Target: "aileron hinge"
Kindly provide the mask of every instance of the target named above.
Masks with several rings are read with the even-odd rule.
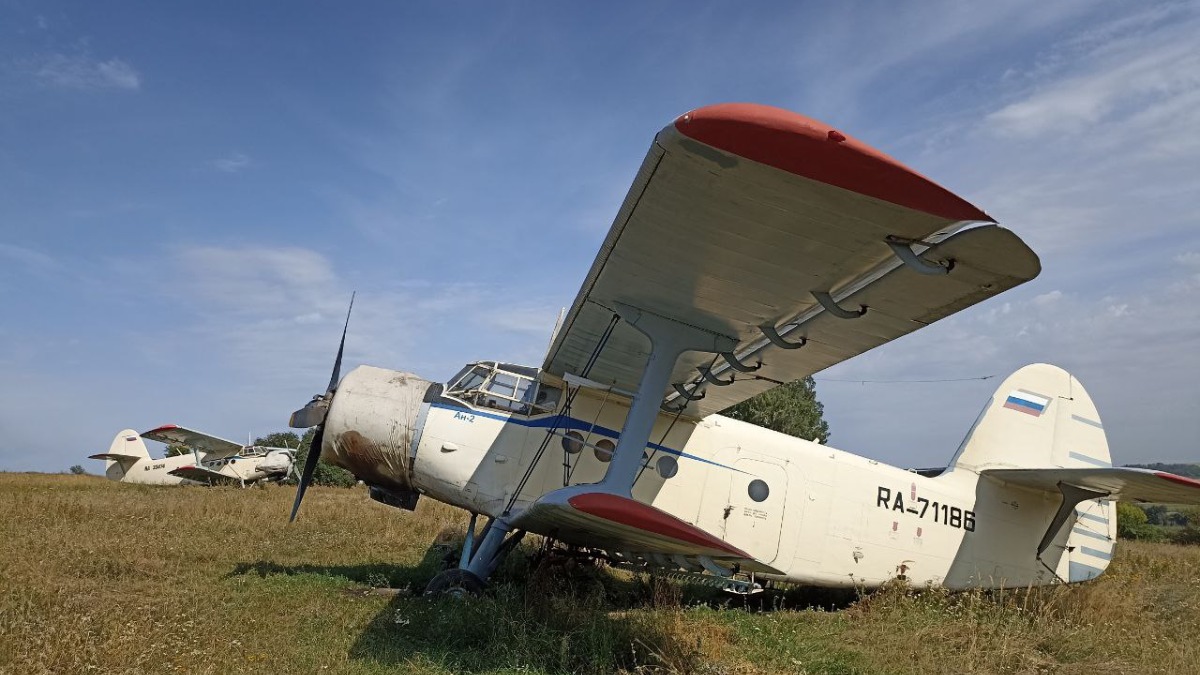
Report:
[[[697,368],[706,381],[717,386],[726,386],[731,384],[736,380],[732,374],[728,380],[723,380],[715,376],[712,372],[710,367],[706,366]]]
[[[684,399],[688,401],[697,401],[704,398],[706,394],[695,395],[694,393],[690,393],[686,390],[685,385],[679,384],[674,384],[673,386],[676,392]]]
[[[790,350],[801,348],[807,344],[807,338],[802,336],[798,342],[789,342],[783,338],[773,325],[764,325],[759,327],[766,338],[773,344],[781,349]]]
[[[858,318],[866,314],[868,309],[867,305],[860,305],[859,310],[847,310],[839,306],[833,299],[830,293],[823,291],[812,291],[812,295],[825,310],[836,317],[844,319],[853,319]]]
[[[925,259],[916,254],[911,247],[910,242],[894,236],[888,236],[886,242],[896,256],[908,267],[921,274],[934,275],[948,274],[953,268],[955,263],[953,259],[939,262],[932,262]]]
[[[740,362],[732,351],[728,351],[720,354],[732,369],[744,373],[751,373],[759,370],[762,366],[761,360],[755,366],[748,366]]]

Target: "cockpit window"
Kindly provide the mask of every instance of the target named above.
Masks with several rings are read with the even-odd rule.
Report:
[[[490,362],[483,362],[465,367],[451,382],[446,393],[474,405],[498,409],[525,415],[535,415],[553,411],[557,406],[562,393],[560,388],[539,383],[536,378],[538,373],[535,369]]]
[[[449,388],[450,392],[466,392],[480,388],[480,387],[487,378],[489,370],[482,366],[478,365],[471,368],[464,374],[459,377],[457,382],[453,383]]]

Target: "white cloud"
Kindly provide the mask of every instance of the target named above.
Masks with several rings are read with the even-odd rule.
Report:
[[[141,86],[141,76],[128,62],[116,57],[101,62],[85,54],[74,56],[58,53],[44,58],[37,62],[33,73],[36,79],[44,85],[66,89],[87,90],[116,89],[137,91]]]
[[[239,152],[235,152],[229,156],[211,161],[210,165],[218,171],[229,173],[237,173],[251,166],[252,162],[251,157]]]
[[[1071,39],[1043,58],[1043,66],[1031,73],[1033,84],[1020,97],[985,117],[986,123],[1000,134],[1028,138],[1049,134],[1082,134],[1105,122],[1126,122],[1135,128],[1172,123],[1175,119],[1197,120],[1193,98],[1200,89],[1200,52],[1194,47],[1194,36],[1200,27],[1195,10],[1184,8],[1177,12],[1166,12],[1161,8],[1150,8],[1135,16],[1118,18]],[[1123,136],[1121,143],[1138,142],[1135,136]]]

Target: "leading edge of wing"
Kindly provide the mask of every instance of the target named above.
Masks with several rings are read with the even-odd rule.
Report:
[[[594,490],[593,486],[575,486],[548,493],[520,514],[516,522],[517,527],[547,535],[571,544],[642,557],[659,556],[709,559],[730,565],[737,565],[741,570],[777,574],[781,572],[738,548],[709,533],[655,507],[618,494]]]
[[[975,206],[883,152],[822,122],[794,112],[770,106],[746,103],[726,103],[697,108],[680,116],[670,126],[687,138],[739,157],[777,168],[783,171],[953,221],[974,221],[995,222],[993,218]]]
[[[1162,471],[1128,467],[1096,468],[1067,468],[987,469],[981,471],[980,475],[1015,485],[1052,492],[1058,492],[1060,482],[1106,494],[1108,498],[1127,501],[1186,504],[1200,504],[1200,481],[1190,478]]]

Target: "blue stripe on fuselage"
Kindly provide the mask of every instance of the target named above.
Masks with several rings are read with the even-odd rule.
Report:
[[[433,402],[430,407],[453,411],[462,411],[511,424],[533,428],[552,428],[556,426],[563,430],[582,430],[619,440],[620,433],[615,430],[571,417],[560,417],[556,414],[537,419],[528,419],[485,411],[463,405],[459,406],[437,402]],[[648,443],[647,447],[666,453],[742,473],[747,473],[736,468],[655,443]]]

